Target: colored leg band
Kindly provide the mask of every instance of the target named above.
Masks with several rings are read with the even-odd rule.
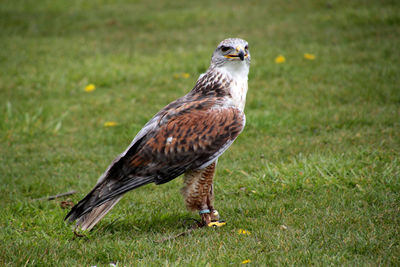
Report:
[[[200,210],[199,213],[200,215],[208,213],[210,213],[210,210],[208,209],[203,209],[205,210]]]

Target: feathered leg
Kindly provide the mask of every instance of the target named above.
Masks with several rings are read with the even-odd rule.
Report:
[[[214,198],[213,189],[213,178],[215,174],[216,162],[214,162],[203,169],[190,171],[185,173],[184,182],[184,186],[182,189],[182,193],[184,197],[186,205],[189,210],[195,211],[199,211],[202,221],[203,226],[205,225],[209,226],[212,221],[216,221],[219,219],[218,212],[214,209],[213,202]]]

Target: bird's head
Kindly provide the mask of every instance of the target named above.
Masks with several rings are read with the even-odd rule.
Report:
[[[230,38],[222,41],[218,46],[214,52],[212,57],[211,64],[212,66],[217,67],[239,68],[244,67],[248,69],[250,65],[251,58],[249,49],[247,41],[237,38]]]

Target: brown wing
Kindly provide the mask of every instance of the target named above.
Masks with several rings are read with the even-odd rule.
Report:
[[[245,119],[243,112],[233,107],[205,108],[205,104],[200,101],[185,103],[185,107],[176,108],[165,112],[159,120],[160,124],[147,132],[142,138],[134,143],[124,156],[122,157],[110,167],[105,180],[109,184],[113,180],[109,195],[102,197],[109,198],[114,197],[146,183],[153,182],[160,185],[173,179],[187,171],[204,167],[211,163],[225,151],[237,137],[244,127]]]
[[[235,108],[222,108],[213,110],[202,110],[194,109],[192,112],[174,116],[156,130],[138,150],[135,154],[128,158],[125,165],[129,170],[130,174],[142,176],[153,176],[156,183],[158,184],[166,182],[178,176],[189,169],[196,169],[207,163],[212,161],[225,151],[228,147],[236,138],[242,130],[244,126],[244,116],[242,112]]]

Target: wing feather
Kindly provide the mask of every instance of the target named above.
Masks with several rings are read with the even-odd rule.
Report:
[[[136,180],[144,179],[159,184],[165,183],[179,176],[188,170],[203,168],[215,160],[229,147],[244,128],[245,120],[244,113],[235,107],[212,107],[213,102],[201,100],[196,100],[176,108],[172,108],[160,116],[157,126],[154,122],[153,127],[148,129],[146,134],[142,136],[116,161],[109,167],[107,177],[117,177],[118,182],[114,184],[109,196],[102,197],[111,198],[130,190],[137,185]],[[110,175],[112,171],[120,172],[116,175]]]

